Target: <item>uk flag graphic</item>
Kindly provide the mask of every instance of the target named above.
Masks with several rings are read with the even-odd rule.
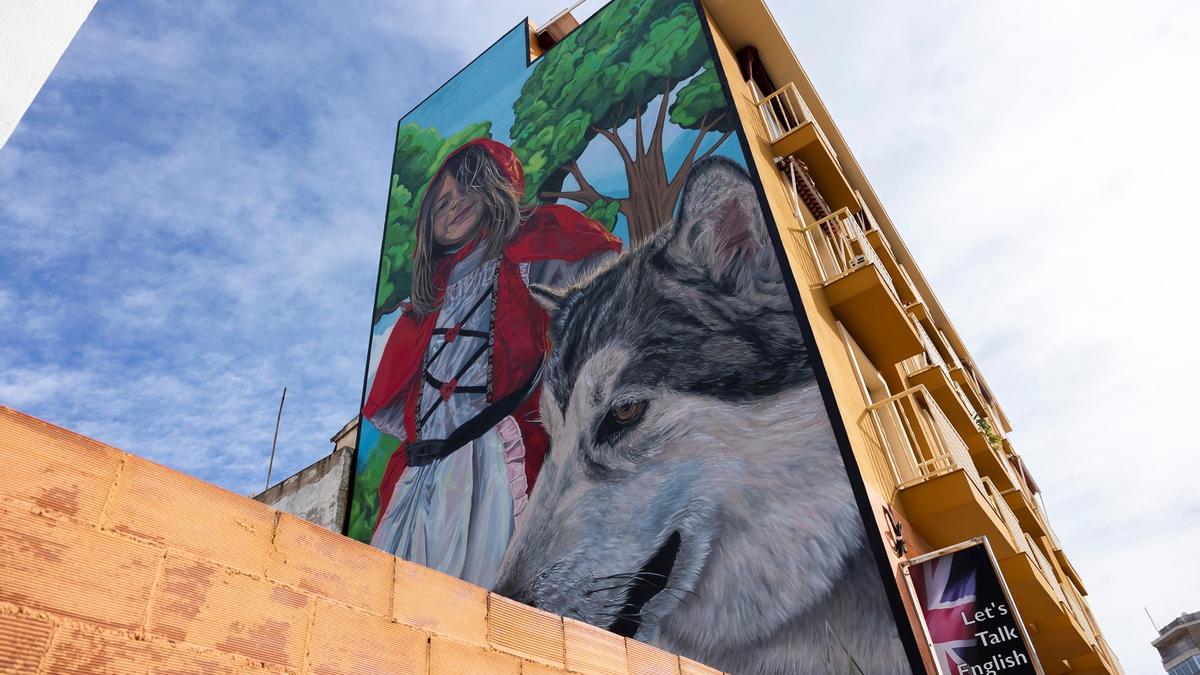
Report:
[[[916,567],[913,582],[924,609],[924,614],[936,658],[945,673],[958,673],[960,664],[970,664],[970,653],[977,645],[977,639],[971,627],[964,623],[963,616],[974,615],[976,607],[976,565],[972,555],[960,555],[966,551],[962,551],[926,562]]]
[[[1036,675],[1040,672],[1033,652],[1020,631],[1020,621],[1004,590],[1000,575],[984,542],[928,559],[910,566],[909,573],[922,611],[938,669],[946,675]]]

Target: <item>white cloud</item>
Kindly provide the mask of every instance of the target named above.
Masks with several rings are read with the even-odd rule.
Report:
[[[257,3],[249,10],[222,3],[100,3],[0,157],[0,400],[244,493],[262,487],[280,387],[289,387],[275,475],[280,478],[325,454],[327,439],[357,407],[395,120],[525,15],[545,21],[565,0],[492,5],[452,0],[434,3]],[[1013,440],[1034,470],[1061,538],[1087,583],[1101,623],[1130,672],[1151,672],[1158,666],[1142,604],[1160,620],[1200,607],[1200,579],[1185,561],[1200,559],[1194,444],[1187,425],[1198,368],[1193,314],[1199,292],[1189,255],[1199,242],[1188,202],[1200,141],[1192,117],[1200,102],[1200,43],[1191,39],[1200,6],[1191,2],[1130,3],[1113,1],[844,3],[827,0],[771,7],[1017,429]]]
[[[1188,258],[1200,241],[1188,203],[1200,144],[1192,113],[1200,103],[1200,82],[1192,71],[1200,59],[1200,46],[1189,32],[1200,20],[1196,3],[1053,2],[951,3],[932,1],[899,5],[823,3],[774,8],[798,55],[1016,427],[1013,438],[1043,488],[1052,523],[1091,591],[1090,601],[1106,634],[1130,673],[1160,670],[1144,605],[1161,621],[1200,607],[1200,580],[1189,561],[1200,559],[1200,494],[1194,488],[1195,446],[1186,428],[1192,383],[1200,372],[1194,313],[1200,291]]]
[[[328,440],[358,406],[395,120],[525,15],[510,8],[480,8],[478,3],[449,2],[425,9],[378,1],[347,8],[337,3],[257,4],[252,11],[236,11],[225,3],[147,3],[101,5],[83,28],[0,157],[0,300],[7,318],[0,326],[0,400],[239,491],[261,489],[280,387],[289,387],[274,476],[283,477],[328,452]],[[556,1],[543,0],[522,8],[543,20],[561,8]]]

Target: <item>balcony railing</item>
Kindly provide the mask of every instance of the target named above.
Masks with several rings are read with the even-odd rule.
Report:
[[[866,201],[862,196],[860,191],[855,190],[855,198],[861,212],[865,220],[865,226],[868,230],[872,229],[882,231],[879,226],[877,221],[874,216]],[[885,236],[883,240],[886,245],[890,246]]]
[[[954,390],[956,395],[962,403],[972,419],[976,419],[978,417],[978,413],[975,409],[969,398],[957,382],[952,381],[950,383]]]
[[[917,386],[878,402],[868,408],[868,413],[882,443],[899,489],[924,481],[934,476],[960,469],[966,472],[973,482],[983,490],[981,479],[971,460],[968,448],[951,423],[924,386]]]
[[[902,362],[905,373],[910,376],[927,367],[935,366],[946,369],[946,364],[937,348],[919,320],[915,316],[909,315],[924,349],[924,352]]]
[[[1083,631],[1083,635],[1088,642],[1094,644],[1095,642],[1095,634],[1093,628],[1091,614],[1085,610],[1082,598],[1079,596],[1077,591],[1069,581],[1062,582],[1063,595],[1070,610]]]
[[[848,209],[842,208],[828,216],[802,228],[789,228],[791,232],[803,241],[813,260],[822,284],[828,284],[865,265],[874,265],[894,296],[898,298],[895,284],[874,250],[867,241],[859,222]]]
[[[1108,665],[1114,668],[1114,672],[1121,672],[1118,665],[1119,661],[1109,645],[1101,633],[1097,632],[1096,635],[1098,648],[1105,657]]]
[[[957,353],[943,331],[942,332],[939,328],[938,333],[942,343],[946,348],[951,360],[948,366],[952,368],[957,367],[961,367],[962,365]]]
[[[1032,554],[1034,561],[1051,588],[1057,600],[1060,604],[1065,602],[1061,586],[1052,566],[1041,550],[1033,540],[1026,532],[1025,537],[1027,551]]]
[[[1027,547],[1026,535],[1020,525],[1019,520],[991,480],[985,476],[982,480],[988,500],[1001,518],[1014,544],[1017,551],[1024,551]]]
[[[761,99],[757,104],[770,142],[774,143],[806,123],[815,123],[813,116],[794,83],[790,82],[779,89]]]

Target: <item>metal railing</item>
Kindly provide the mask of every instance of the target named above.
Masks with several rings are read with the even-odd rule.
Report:
[[[882,230],[879,226],[873,214],[859,190],[855,190],[854,194],[864,220],[864,225],[866,229],[871,229],[879,231],[882,236]],[[882,238],[885,246],[890,249],[890,243],[884,235]]]
[[[961,361],[957,353],[952,344],[946,336],[944,332],[939,329],[938,333],[941,340],[942,344],[946,346],[947,353],[950,355],[951,359],[947,367],[962,367]]]
[[[1105,656],[1108,662],[1108,665],[1114,667],[1116,672],[1123,672],[1119,666],[1119,661],[1115,654],[1107,642],[1102,633],[1098,632],[1096,633],[1097,645],[1100,650]]]
[[[898,489],[921,482],[937,475],[962,469],[982,491],[982,481],[970,457],[968,447],[923,384],[887,398],[870,406],[867,410],[893,473]]]
[[[1002,453],[1014,477],[1015,484],[1020,487],[1023,497],[1029,509],[1038,519],[1044,529],[1049,533],[1056,548],[1062,548],[1057,543],[1057,539],[1050,529],[1038,497],[1033,491],[1026,479],[1026,475],[1023,469],[1023,459],[1013,451],[1011,451],[1011,446]]]
[[[1057,600],[1060,604],[1065,602],[1061,585],[1053,569],[1048,560],[1029,534],[1025,533],[1025,538],[1027,545],[1027,549],[1032,555],[1036,565],[1040,570],[1050,586]]]
[[[925,329],[917,318],[910,314],[910,320],[916,331],[924,350],[924,354],[919,354],[902,362],[906,374],[911,376],[918,371],[931,366],[937,366],[946,369],[946,364],[941,354]]]
[[[951,383],[956,395],[967,411],[973,420],[977,419],[978,413],[969,398],[958,383],[952,380]]]
[[[985,476],[982,480],[988,500],[1002,520],[1018,552],[1025,551],[1027,547],[1026,535],[1021,527],[1018,519],[1003,497],[990,479]]]
[[[770,142],[774,143],[797,129],[803,124],[815,121],[810,110],[793,82],[789,82],[774,92],[756,102]]]
[[[1065,580],[1061,585],[1067,606],[1074,615],[1077,622],[1083,630],[1084,637],[1090,643],[1095,643],[1095,635],[1090,614],[1085,610],[1082,599],[1079,595],[1077,590],[1069,580]]]
[[[821,284],[826,285],[865,265],[872,264],[899,303],[899,296],[891,276],[866,238],[859,222],[847,208],[841,209],[811,224],[796,228],[789,228],[790,232],[803,242],[816,266]]]

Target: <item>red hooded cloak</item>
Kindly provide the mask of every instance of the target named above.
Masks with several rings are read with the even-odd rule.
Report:
[[[576,262],[605,251],[620,252],[621,241],[596,222],[565,205],[543,205],[536,208],[500,256],[494,320],[491,338],[492,379],[488,399],[489,404],[525,385],[541,365],[549,346],[547,334],[549,319],[544,309],[534,301],[519,272],[521,263],[552,260]],[[420,317],[407,302],[389,337],[362,412],[371,421],[380,410],[401,402],[404,407],[403,423],[407,442],[417,441],[416,416],[424,357],[437,321],[438,311]],[[548,437],[536,419],[541,390],[540,383],[512,414],[519,427],[525,447],[525,469],[528,487],[531,491],[548,447]],[[523,168],[512,149],[499,142],[483,138],[469,141],[449,155],[446,160],[471,146],[483,147],[500,168],[518,195],[525,191]],[[407,466],[407,448],[401,445],[391,456],[379,487],[380,505],[376,520],[376,528],[389,503],[396,485]],[[436,265],[434,280],[439,302],[455,265],[469,254],[480,239],[476,239]],[[439,175],[446,161],[433,176]]]

